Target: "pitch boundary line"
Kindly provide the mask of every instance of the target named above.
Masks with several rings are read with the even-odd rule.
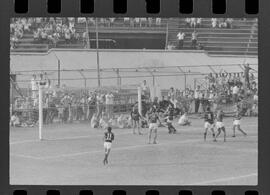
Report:
[[[46,141],[50,141],[67,140],[77,139],[93,137],[99,137],[104,135],[102,134],[98,135],[93,135],[81,136],[67,137],[61,138],[47,139],[43,139]],[[20,144],[29,143],[41,142],[37,139],[33,139],[31,140],[26,140],[10,142],[10,145]],[[124,132],[126,133],[121,133],[115,135],[122,135],[131,134],[131,132]],[[250,124],[248,125],[244,125],[250,127],[255,126],[259,126],[254,124]],[[194,128],[191,130],[199,130],[203,128],[201,128]]]
[[[229,181],[232,180],[236,180],[244,178],[258,176],[258,174],[256,173],[251,173],[251,174],[239,176],[233,177],[222,178],[213,180],[210,180],[202,182],[195,183],[194,185],[208,185],[206,184],[214,185],[211,183],[216,183]]]

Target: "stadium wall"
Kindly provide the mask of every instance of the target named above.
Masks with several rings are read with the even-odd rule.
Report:
[[[117,78],[109,78],[117,76],[116,72],[112,72],[101,71],[105,68],[135,68],[142,67],[146,68],[145,70],[140,70],[137,72],[120,72],[121,80],[122,85],[130,85],[139,84],[143,79],[147,80],[150,85],[153,83],[153,78],[147,70],[148,67],[187,66],[184,71],[188,71],[206,74],[210,72],[209,65],[230,64],[243,64],[244,61],[253,64],[258,64],[258,58],[232,57],[211,57],[206,52],[198,50],[194,51],[180,50],[146,50],[112,49],[101,49],[99,52],[99,59],[102,79],[101,84],[104,86],[117,86]],[[57,79],[58,59],[60,62],[61,70],[66,70],[61,73],[61,84],[72,87],[97,87],[96,71],[85,71],[81,72],[78,70],[89,69],[96,69],[97,65],[97,53],[95,49],[86,50],[84,49],[52,49],[47,53],[27,53],[11,52],[10,57],[10,69],[11,73],[18,73],[17,78],[19,86],[24,87],[29,86],[30,82],[25,81],[31,79],[32,72],[19,72],[22,71],[31,71],[36,72],[46,71],[49,76],[49,78],[53,80],[53,84],[57,84]],[[174,87],[182,89],[184,88],[184,76],[165,76],[166,74],[161,77],[155,77],[155,83],[159,88],[164,89],[171,87]],[[238,67],[225,67],[217,67],[215,71],[225,70],[228,72],[242,71],[240,66]],[[187,76],[187,85],[193,88],[194,82],[194,78],[198,78],[203,76]],[[195,65],[200,65],[200,67],[191,67]],[[134,76],[140,76],[135,79]],[[83,77],[88,78],[86,81]],[[75,70],[73,71],[67,71],[68,70]],[[24,82],[19,82],[23,80]]]

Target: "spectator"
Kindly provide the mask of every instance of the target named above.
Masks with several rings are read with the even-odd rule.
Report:
[[[39,88],[38,82],[36,78],[36,77],[35,73],[32,77],[31,82],[32,97],[34,99],[36,99],[38,96],[38,86]]]
[[[196,89],[194,94],[195,102],[195,113],[198,113],[199,108],[200,104],[200,100],[201,92],[199,84]]]
[[[191,18],[190,21],[191,28],[196,28],[196,18]]]
[[[15,127],[20,127],[21,125],[20,119],[19,118],[17,114],[18,113],[15,113],[11,116],[10,121],[10,126]]]
[[[186,18],[185,21],[185,26],[189,28],[190,26],[191,28],[191,19],[190,18]]]
[[[100,117],[103,111],[104,107],[104,95],[100,93],[98,93],[96,98],[97,110],[97,118],[101,118]]]
[[[105,97],[106,101],[105,100],[106,106],[106,110],[108,118],[109,119],[113,118],[113,110],[114,100],[114,96],[112,92],[108,92]]]
[[[216,28],[217,26],[217,18],[212,18],[211,20],[212,24],[212,28]]]
[[[148,96],[147,95],[149,92],[149,88],[147,84],[146,80],[143,80],[143,82],[141,86],[142,91],[142,95],[144,96]]]
[[[202,27],[202,23],[200,22],[202,22],[202,18],[197,18],[196,25],[199,29],[200,28]]]
[[[177,35],[178,41],[178,49],[182,49],[184,45],[184,43],[185,33],[180,31]]]
[[[161,26],[161,18],[156,18],[156,24],[157,26]]]
[[[168,93],[168,98],[171,99],[176,97],[176,92],[173,87],[171,87]]]
[[[232,29],[233,27],[233,19],[232,18],[228,18],[226,19],[227,27],[228,28]]]
[[[130,26],[130,18],[128,17],[124,17],[124,25],[129,26]]]
[[[194,50],[196,48],[197,44],[197,42],[198,34],[196,30],[195,29],[192,33],[191,38],[191,46]]]
[[[252,68],[250,68],[248,63],[244,65],[244,72],[245,84],[248,89],[250,89],[249,74],[249,73]]]

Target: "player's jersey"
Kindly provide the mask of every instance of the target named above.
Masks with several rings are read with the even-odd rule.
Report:
[[[168,114],[169,116],[173,116],[174,112],[174,108],[169,108],[168,110]]]
[[[241,114],[238,112],[237,111],[234,117],[234,120],[241,120]]]
[[[111,132],[105,132],[104,136],[105,140],[105,142],[112,142],[114,139],[114,134]]]
[[[204,117],[205,121],[205,122],[209,122],[211,124],[215,123],[214,122],[214,116],[213,112],[209,111],[211,112],[206,112]]]
[[[216,116],[218,122],[222,122],[223,120],[223,113],[217,114],[217,118]]]
[[[140,117],[140,115],[138,111],[131,111],[131,118],[136,121],[138,121]]]
[[[157,123],[157,122],[159,118],[157,114],[156,113],[152,113],[151,115],[150,113],[149,119],[150,123]]]

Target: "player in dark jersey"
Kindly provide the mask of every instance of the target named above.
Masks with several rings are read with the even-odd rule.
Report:
[[[176,129],[175,128],[172,124],[173,121],[174,109],[173,107],[170,103],[165,113],[166,116],[167,114],[166,118],[166,122],[168,127],[168,132],[169,134],[174,133],[176,133]]]
[[[133,127],[133,134],[136,134],[135,129],[137,126],[138,132],[141,136],[142,134],[140,130],[140,119],[142,119],[142,117],[139,112],[138,109],[137,110],[134,106],[133,109],[131,112],[131,116]]]
[[[160,119],[159,118],[158,114],[155,108],[153,106],[148,114],[149,128],[148,144],[149,143],[150,145],[151,140],[152,132],[154,133],[154,137],[153,144],[156,144],[157,134],[158,125],[157,122],[161,123]]]
[[[111,148],[112,142],[114,139],[114,134],[112,133],[112,129],[111,127],[107,127],[107,131],[104,134],[103,140],[104,142],[105,156],[103,162],[104,166],[106,164],[108,164],[108,158]]]
[[[217,112],[216,121],[216,125],[218,133],[216,135],[214,141],[216,142],[217,140],[216,139],[219,135],[221,132],[222,130],[224,134],[224,142],[226,142],[226,131],[223,121],[224,114],[222,110],[218,110]]]
[[[210,108],[211,107],[207,107],[207,111],[205,113],[204,118],[205,122],[204,126],[205,130],[204,135],[204,141],[206,141],[206,139],[207,133],[209,129],[212,131],[213,138],[215,138],[214,125],[214,115]]]
[[[242,134],[246,136],[248,134],[242,130],[240,126],[241,122],[241,115],[239,107],[238,107],[234,117],[233,126],[233,134],[232,138],[233,137],[237,136],[235,135],[235,131],[236,129],[240,131]]]

